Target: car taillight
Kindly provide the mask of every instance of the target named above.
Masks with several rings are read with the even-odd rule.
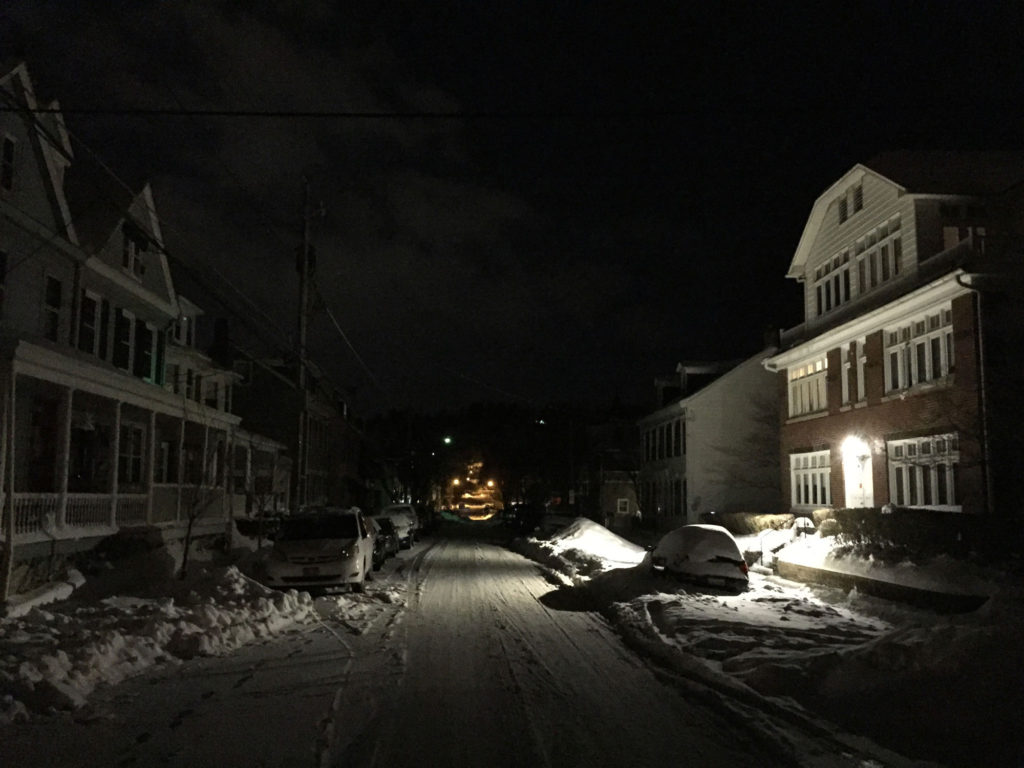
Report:
[[[747,563],[744,561],[739,564],[739,567],[742,573],[747,574],[748,574],[749,570]]]

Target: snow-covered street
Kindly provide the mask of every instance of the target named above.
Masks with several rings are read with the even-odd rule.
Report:
[[[971,617],[939,617],[870,598],[808,587],[757,573],[743,594],[690,589],[645,569],[643,549],[582,518],[549,541],[511,538],[507,530],[490,526],[448,524],[437,536],[389,561],[363,593],[316,598],[265,590],[232,566],[203,569],[186,585],[152,579],[114,596],[87,582],[68,600],[44,605],[0,622],[0,672],[6,681],[4,766],[166,765],[171,766],[392,766],[432,764],[458,766],[668,765],[680,761],[703,765],[895,766],[921,764],[895,753],[930,757],[945,748],[949,764],[971,765],[971,755],[1011,759],[1019,742],[981,691],[992,690],[1013,706],[1020,654],[1005,648],[997,666],[988,656],[1015,627],[1000,604]],[[983,718],[1004,744],[958,744],[964,730]],[[932,679],[958,694],[933,707],[925,697]],[[930,711],[959,719],[929,731],[920,724]],[[1007,673],[1000,678],[983,671],[995,666]],[[925,733],[933,743],[914,743]]]

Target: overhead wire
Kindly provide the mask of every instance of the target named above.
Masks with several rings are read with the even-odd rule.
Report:
[[[312,111],[234,110],[207,110],[186,108],[171,87],[164,85],[179,107],[154,109],[117,109],[113,110],[84,108],[32,107],[10,104],[10,96],[4,92],[6,104],[0,103],[0,111],[18,111],[33,115],[33,122],[55,148],[62,152],[58,141],[38,117],[47,114],[114,115],[148,117],[172,116],[195,117],[227,116],[234,117],[277,117],[298,118],[311,117],[367,119],[418,118],[455,119],[461,117],[491,117],[514,116],[510,113],[464,113]],[[332,326],[370,380],[390,407],[391,401],[386,389],[358,351],[327,304],[321,292],[316,290]],[[240,318],[253,330],[250,317],[233,309],[218,289],[212,287],[199,271],[199,267],[161,246],[162,253],[170,258],[207,290],[233,315]],[[201,267],[208,270],[236,295],[250,311],[256,312],[269,327],[280,333],[274,322],[245,292],[208,262]],[[79,135],[65,126],[68,136],[94,160],[107,176],[123,188],[135,200],[136,192]],[[501,395],[530,402],[529,398],[509,392],[433,361],[438,368],[468,382]],[[260,221],[267,221],[266,212],[260,208],[233,170],[218,157],[220,164],[237,188],[244,193],[247,205],[260,214]],[[149,206],[148,212],[164,227],[179,234],[185,231],[175,223]],[[285,251],[288,247],[271,227],[267,231]],[[540,116],[542,113],[516,113],[516,117]],[[295,357],[292,351],[286,357]]]

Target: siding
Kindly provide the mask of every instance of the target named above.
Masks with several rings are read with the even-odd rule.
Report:
[[[901,215],[902,265],[907,271],[916,266],[917,254],[915,243],[917,231],[912,197],[902,195],[897,187],[881,177],[868,173],[862,177],[864,209],[850,215],[844,223],[838,223],[838,196],[828,205],[823,223],[811,248],[804,273],[804,288],[805,320],[811,324],[817,319],[814,274],[816,268],[848,248],[852,249],[857,239],[867,234],[896,214]],[[856,302],[857,280],[853,280],[851,285],[852,303]],[[858,183],[852,179],[846,189]]]

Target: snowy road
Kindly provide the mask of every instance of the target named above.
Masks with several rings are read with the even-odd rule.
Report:
[[[4,732],[3,766],[240,766],[527,766],[756,765],[873,766],[814,722],[795,720],[759,699],[711,688],[686,676],[651,667],[625,645],[599,614],[586,609],[574,591],[555,588],[536,563],[506,549],[496,529],[456,526],[388,563],[363,594],[318,599],[316,619],[227,655],[163,665],[113,687],[99,689],[83,710],[34,719]]]
[[[395,686],[372,696],[374,713],[364,730],[342,734],[346,723],[359,721],[360,702],[352,697],[338,713],[338,766],[574,766],[673,765],[683,758],[692,765],[764,764],[764,751],[750,740],[748,728],[732,725],[685,700],[664,685],[628,651],[600,617],[572,606],[546,605],[556,589],[544,580],[535,564],[500,547],[471,538],[445,538],[422,553],[414,563],[414,589],[403,625],[401,670]]]

